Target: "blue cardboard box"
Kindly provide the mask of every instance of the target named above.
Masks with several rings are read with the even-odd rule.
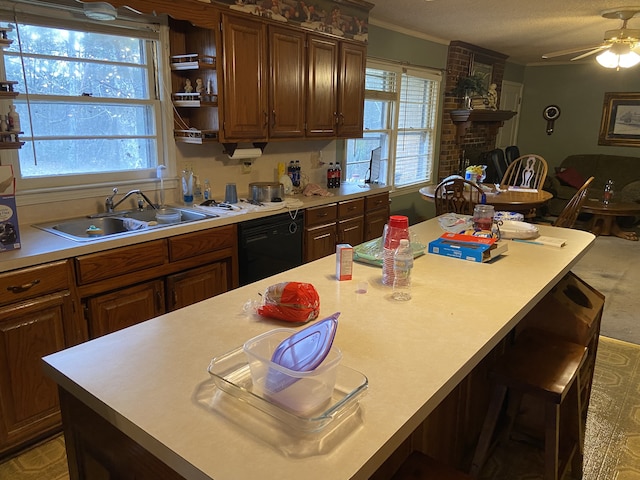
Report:
[[[429,253],[441,255],[480,263],[488,261],[505,252],[508,248],[506,243],[498,242],[492,245],[487,243],[479,243],[453,240],[441,237],[430,242],[427,249]]]

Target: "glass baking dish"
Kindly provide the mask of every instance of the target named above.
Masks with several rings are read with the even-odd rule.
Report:
[[[336,381],[332,394],[329,399],[316,409],[302,413],[294,412],[272,402],[265,396],[253,390],[252,378],[244,350],[240,347],[227,353],[212,359],[208,369],[216,385],[219,389],[241,401],[248,404],[257,410],[276,419],[284,426],[299,432],[313,433],[321,431],[331,424],[338,422],[352,414],[358,407],[358,401],[368,387],[368,380],[366,376],[359,372],[343,365],[338,365]]]

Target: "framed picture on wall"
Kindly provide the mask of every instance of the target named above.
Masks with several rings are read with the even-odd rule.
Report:
[[[603,108],[598,144],[603,145],[630,146],[640,147],[640,93],[624,92],[605,92]]]
[[[471,59],[470,72],[471,77],[472,76],[478,75],[482,80],[485,91],[488,91],[489,87],[492,82],[493,70],[493,61],[489,57],[485,57],[481,55],[477,54],[473,54]]]

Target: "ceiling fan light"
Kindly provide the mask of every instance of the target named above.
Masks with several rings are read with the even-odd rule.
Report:
[[[596,58],[597,62],[602,66],[606,68],[630,68],[640,63],[640,55],[632,51],[628,48],[626,49],[626,53],[615,53],[613,48],[599,54]]]
[[[94,2],[92,3],[84,3],[83,8],[85,16],[93,20],[106,21],[114,21],[117,17],[117,10],[110,4],[106,2]]]

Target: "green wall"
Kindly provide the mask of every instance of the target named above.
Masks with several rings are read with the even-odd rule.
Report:
[[[519,120],[518,143],[521,153],[536,153],[542,155],[549,163],[551,172],[567,155],[587,153],[602,153],[640,157],[640,149],[633,147],[601,146],[597,144],[602,115],[604,92],[640,92],[640,67],[617,71],[601,67],[593,60],[584,63],[550,66],[531,66],[525,68],[523,100]],[[555,123],[553,135],[546,135],[546,122],[541,115],[544,107],[551,104],[559,105],[562,114]]]

